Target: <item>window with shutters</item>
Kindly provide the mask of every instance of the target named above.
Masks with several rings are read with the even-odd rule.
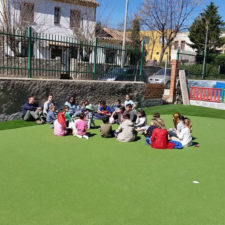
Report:
[[[186,42],[185,41],[181,41],[181,50],[185,50],[185,44]]]
[[[179,45],[179,43],[180,42],[176,41],[174,43],[174,50],[177,50]]]
[[[70,10],[70,27],[73,28],[80,28],[80,23],[81,19],[80,15],[80,11],[76,10]]]
[[[61,11],[60,7],[55,7],[54,10],[54,24],[60,24],[60,15],[61,17],[60,13],[61,15]]]
[[[21,22],[26,24],[30,24],[34,22],[34,3],[22,2],[21,7]]]

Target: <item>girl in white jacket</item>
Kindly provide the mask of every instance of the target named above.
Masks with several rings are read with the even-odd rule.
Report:
[[[177,130],[177,135],[179,139],[182,144],[183,147],[187,147],[191,145],[192,143],[192,135],[191,137],[192,128],[191,121],[187,118],[185,118],[184,121],[184,126],[182,130],[180,131],[182,132],[178,132]]]
[[[139,109],[137,114],[137,118],[135,124],[134,124],[136,131],[139,131],[137,132],[145,130],[145,128],[147,124],[147,118],[144,110],[140,109]]]

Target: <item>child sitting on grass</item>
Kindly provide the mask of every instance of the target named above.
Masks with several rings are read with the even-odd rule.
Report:
[[[124,113],[122,117],[122,122],[121,124],[115,132],[115,135],[118,141],[123,142],[130,142],[135,140],[136,138],[136,132],[134,128],[134,124],[130,119],[130,115],[128,113]]]
[[[130,115],[130,119],[134,124],[137,118],[136,111],[132,109],[132,105],[131,104],[127,104],[125,108],[125,113]]]
[[[102,119],[103,123],[100,128],[100,132],[102,137],[107,138],[113,137],[114,136],[113,133],[111,124],[109,124],[109,117],[106,117]]]
[[[179,137],[176,135],[181,132],[181,131],[184,127],[184,117],[178,113],[174,113],[173,116],[173,118],[174,128],[168,130],[170,131],[168,131],[169,137],[177,137],[175,138]]]
[[[64,136],[68,134],[68,132],[66,128],[66,123],[65,116],[63,112],[59,112],[57,116],[57,120],[54,121],[54,135],[59,136]]]
[[[84,113],[80,113],[79,115],[79,119],[77,120],[75,124],[76,130],[76,135],[78,138],[82,138],[89,139],[89,138],[86,132],[87,128],[87,125],[85,120],[83,119],[85,118]]]
[[[155,119],[160,118],[160,113],[157,112],[153,114],[153,118],[157,118]]]
[[[51,105],[47,114],[47,118],[46,119],[47,123],[51,124],[55,123],[54,122],[57,118],[56,109],[55,105]]]
[[[86,106],[85,110],[84,114],[85,112],[85,118],[88,130],[89,128],[90,130],[91,126],[94,128],[96,127],[93,117],[93,108],[91,104],[90,104]]]
[[[135,124],[134,123],[136,131],[138,131],[138,132],[143,130],[143,127],[144,129],[147,123],[147,118],[144,110],[140,109],[139,109],[137,114],[137,118]]]
[[[153,117],[151,120],[150,126],[149,126],[147,130],[146,129],[144,133],[145,137],[145,141],[146,145],[151,145],[151,139],[153,130],[157,128],[156,125],[156,118]]]
[[[151,144],[152,148],[161,149],[171,149],[173,148],[175,144],[168,141],[168,133],[166,129],[165,128],[165,124],[163,120],[159,118],[155,120],[155,124],[156,128],[153,130],[151,140]]]
[[[182,147],[187,147],[192,145],[192,134],[191,136],[192,129],[192,125],[190,119],[186,118],[184,118],[183,127],[183,128],[180,133],[177,130],[177,137],[179,138],[174,137],[170,138],[174,141],[177,141],[181,143],[182,145]]]

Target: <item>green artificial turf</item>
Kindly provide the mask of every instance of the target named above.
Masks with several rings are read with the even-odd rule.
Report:
[[[224,134],[225,120],[195,116],[189,116],[193,124],[193,136],[197,138],[194,141],[199,143],[199,147],[192,147],[181,150],[157,150],[144,145],[144,138],[132,143],[120,143],[113,139],[104,139],[100,137],[98,130],[90,130],[93,135],[89,140],[75,138],[71,136],[65,137],[55,137],[51,128],[47,125],[36,126],[0,131],[0,139],[1,143],[0,154],[0,225],[7,225],[225,225],[224,205],[225,199],[224,190],[225,182],[224,178],[225,164],[225,141]],[[163,115],[168,129],[172,126],[171,113]],[[194,184],[193,181],[199,181],[199,184]]]
[[[148,108],[145,109],[146,113],[150,115],[156,112],[158,112],[163,115],[167,115],[171,114],[171,115],[177,112],[178,112],[183,115],[188,116],[198,116],[203,117],[218,118],[225,119],[225,111],[216,109],[208,108],[197,106],[187,106],[179,104],[178,105],[168,104],[170,105],[156,106]]]
[[[8,121],[0,122],[0,130],[14,129],[24,127],[34,126],[37,125],[35,122],[28,122],[21,119],[22,120],[18,120]]]
[[[171,115],[177,112],[186,116],[197,116],[214,118],[218,118],[225,119],[225,112],[224,110],[220,110],[207,108],[195,106],[174,105],[172,105],[172,104],[170,105],[156,106],[148,108],[145,108],[145,110],[148,115],[152,115],[153,113],[158,112],[162,115]],[[2,130],[18,128],[24,127],[38,125],[34,122],[28,122],[21,120],[16,120],[14,121],[4,122],[0,122],[0,130]]]

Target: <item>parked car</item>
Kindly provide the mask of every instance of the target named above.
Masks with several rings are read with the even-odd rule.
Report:
[[[151,83],[163,83],[165,84],[165,88],[169,88],[170,82],[171,73],[171,69],[166,69],[166,75],[165,73],[165,69],[163,68],[162,68],[151,76],[148,77],[148,82]]]
[[[164,83],[165,87],[165,89],[168,89],[170,86],[171,73],[171,69],[170,68],[166,69],[166,75],[165,73],[165,69],[163,68],[162,68],[151,76],[148,77],[148,83]],[[185,71],[186,77],[188,77],[188,73],[189,72]]]
[[[102,77],[99,78],[99,80],[110,81],[140,81],[140,74],[139,76],[140,71],[136,66],[134,67],[123,67],[125,68],[117,67],[115,68],[111,71],[106,74]],[[148,78],[144,70],[142,71],[143,81],[146,82],[148,81]]]

